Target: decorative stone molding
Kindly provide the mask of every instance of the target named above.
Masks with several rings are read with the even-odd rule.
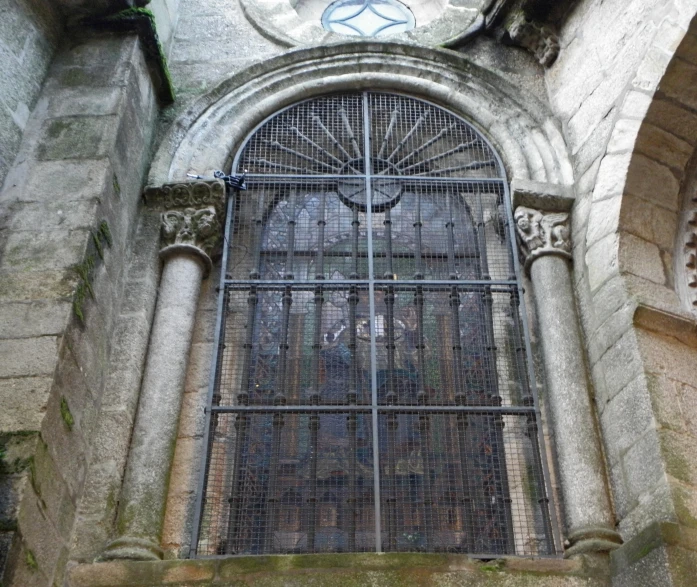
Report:
[[[549,25],[542,24],[528,18],[524,11],[514,12],[506,23],[505,28],[511,42],[526,49],[535,55],[540,64],[546,67],[550,67],[558,57],[560,49],[559,38]]]
[[[687,285],[687,301],[691,305],[692,309],[697,311],[697,197],[692,197],[691,202],[695,207],[688,212],[684,231],[685,235],[684,240],[684,259],[685,281]]]
[[[222,219],[224,214],[225,186],[221,180],[166,184],[159,187],[146,189],[144,196],[149,207],[163,210],[161,217],[161,235],[163,246],[160,254],[163,259],[174,254],[187,252],[200,257],[204,264],[207,274],[210,270],[212,263],[211,259],[219,254],[222,241]]]
[[[381,42],[371,40],[327,45],[289,51],[238,72],[196,100],[171,124],[154,157],[148,180],[150,185],[186,180],[187,174],[210,176],[215,169],[225,169],[229,164],[228,158],[244,141],[248,133],[265,119],[287,106],[305,99],[330,93],[367,88],[423,96],[476,123],[477,127],[500,148],[511,178],[561,185],[574,184],[573,170],[561,130],[548,106],[501,75],[469,61],[466,54],[387,41]]]
[[[314,22],[303,19],[294,8],[296,3],[289,0],[241,0],[240,4],[245,15],[251,24],[264,36],[285,47],[290,47],[337,42],[348,39],[356,40],[358,37],[350,37],[325,30],[318,19]],[[490,0],[468,0],[464,3],[456,0],[447,0],[437,16],[432,20],[411,30],[389,36],[389,39],[434,47],[442,46],[449,47],[459,45],[483,31],[484,17],[482,10],[486,8]]]
[[[548,212],[544,213],[534,209],[521,206],[516,209],[514,216],[517,233],[520,239],[525,260],[525,267],[528,271],[532,262],[539,257],[547,255],[556,255],[571,259],[571,245],[568,213]]]

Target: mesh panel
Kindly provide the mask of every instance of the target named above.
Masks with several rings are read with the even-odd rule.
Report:
[[[319,98],[298,104],[270,119],[254,133],[241,153],[239,166],[248,169],[248,191],[236,194],[224,288],[203,494],[196,541],[196,555],[310,552],[405,551],[463,552],[483,556],[556,554],[534,389],[529,376],[529,350],[526,343],[502,171],[494,152],[471,125],[431,104],[401,96],[367,93]]]

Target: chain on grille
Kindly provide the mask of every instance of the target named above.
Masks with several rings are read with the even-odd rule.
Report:
[[[194,542],[195,555],[381,551],[440,551],[487,555],[552,555],[555,551],[535,392],[532,384],[513,253],[504,172],[494,151],[471,125],[432,104],[399,95],[360,93],[310,99],[275,115],[252,135],[238,158],[237,170],[247,169],[248,191],[236,194],[224,285],[203,491]]]

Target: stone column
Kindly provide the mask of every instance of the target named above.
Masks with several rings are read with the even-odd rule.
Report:
[[[164,264],[142,384],[137,415],[120,499],[117,523],[118,537],[106,549],[102,559],[159,560],[163,554],[159,546],[171,465],[177,432],[184,383],[201,283],[208,274],[212,264],[211,259],[221,244],[225,194],[224,183],[215,181],[168,185],[145,191],[147,205],[161,209],[161,234],[163,245],[160,254]]]
[[[615,528],[604,472],[604,465],[594,419],[584,358],[575,306],[570,267],[571,251],[568,213],[546,212],[521,206],[515,209],[515,220],[525,259],[525,268],[532,280],[542,347],[547,386],[547,399],[550,405],[562,488],[567,535],[565,557],[581,553],[610,551],[621,545],[621,539]]]

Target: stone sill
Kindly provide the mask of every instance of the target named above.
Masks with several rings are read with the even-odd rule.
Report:
[[[474,560],[462,555],[397,553],[393,554],[348,554],[223,557],[208,559],[149,562],[122,561],[77,565],[69,569],[67,587],[101,587],[166,585],[179,587],[190,586],[258,585],[271,586],[310,585],[318,587],[346,587],[366,585],[377,586],[427,585],[470,586],[474,587],[504,584],[508,587],[606,586],[610,583],[606,577],[588,575],[580,561],[557,559],[535,559],[505,558],[487,562]]]

